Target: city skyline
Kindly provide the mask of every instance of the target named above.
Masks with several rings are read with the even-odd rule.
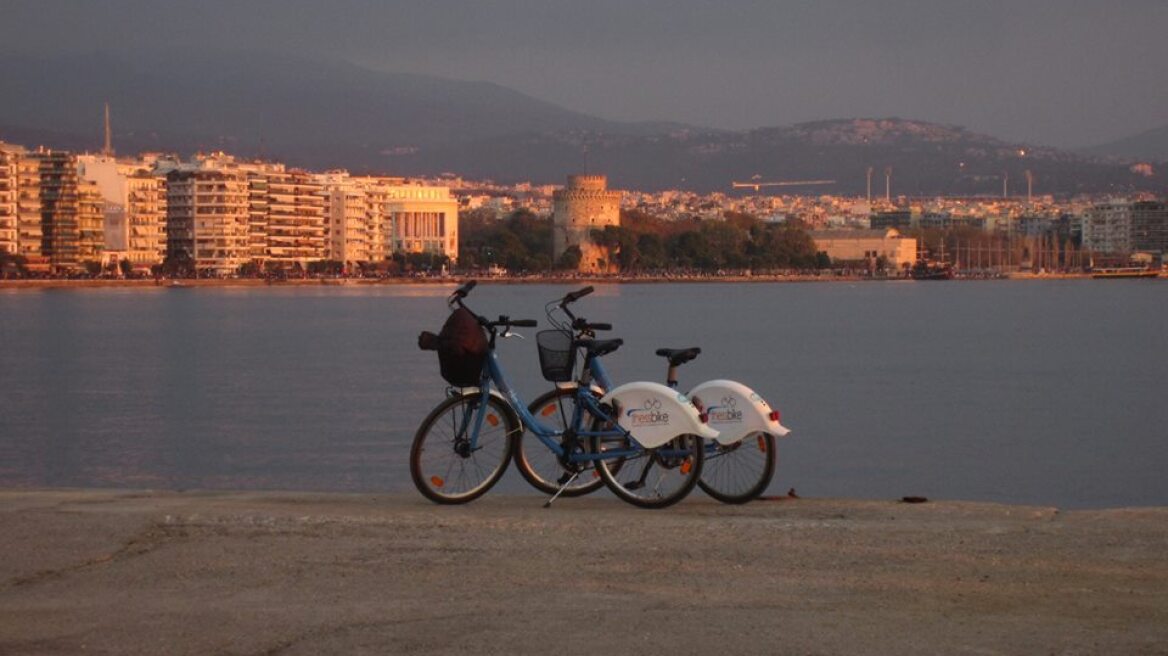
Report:
[[[898,116],[960,125],[1006,138],[1070,148],[1094,145],[1168,124],[1158,62],[1168,60],[1168,43],[1159,37],[1168,21],[1168,6],[1156,2],[981,4],[975,7],[904,0],[875,6],[853,2],[760,4],[662,3],[435,3],[408,8],[370,3],[258,2],[230,8],[219,2],[173,5],[124,1],[104,4],[6,1],[0,35],[6,51],[20,55],[42,51],[50,38],[54,54],[183,49],[258,51],[343,60],[372,69],[496,83],[568,109],[618,121],[675,121],[705,127],[740,129],[855,116]]]

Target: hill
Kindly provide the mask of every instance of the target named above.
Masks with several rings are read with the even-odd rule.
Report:
[[[1168,125],[1153,129],[1138,134],[1111,142],[1083,149],[1084,154],[1102,156],[1108,156],[1128,159],[1161,162],[1168,162]]]
[[[14,55],[0,56],[0,140],[81,150],[99,148],[103,102],[112,104],[115,146],[120,152],[224,150],[244,156],[261,156],[313,169],[340,168],[422,176],[451,171],[465,176],[507,181],[562,182],[566,174],[587,168],[608,173],[614,186],[639,189],[685,188],[699,191],[728,190],[732,179],[834,179],[836,184],[793,191],[857,194],[865,192],[867,168],[874,168],[873,194],[883,192],[883,171],[891,166],[893,194],[999,194],[1003,172],[1009,176],[1014,194],[1023,188],[1024,170],[1035,173],[1035,193],[1117,192],[1165,187],[1165,175],[1144,176],[1129,171],[1127,164],[1059,150],[1007,142],[958,127],[904,119],[844,119],[741,131],[718,131],[668,123],[634,123],[605,120],[545,102],[495,84],[369,70],[344,62],[301,59],[271,54],[173,50],[128,56],[103,55],[40,58]]]

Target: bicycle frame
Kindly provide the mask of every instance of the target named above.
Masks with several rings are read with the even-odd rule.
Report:
[[[525,429],[529,430],[553,453],[569,462],[590,462],[599,460],[632,457],[643,451],[639,446],[622,449],[607,450],[603,453],[567,453],[559,441],[567,431],[555,430],[542,423],[527,410],[527,406],[511,386],[493,347],[488,352],[478,392],[481,398],[479,409],[475,413],[470,439],[471,449],[477,448],[477,441],[486,414],[487,400],[490,396],[492,383],[518,416]],[[578,390],[572,418],[570,423],[578,440],[596,437],[620,437],[629,440],[631,444],[636,445],[635,437],[619,425],[586,389],[583,393]],[[612,428],[599,431],[583,430],[582,425],[585,416],[598,418]]]

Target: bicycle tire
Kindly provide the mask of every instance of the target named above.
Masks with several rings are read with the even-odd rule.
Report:
[[[635,456],[597,460],[597,468],[605,484],[618,498],[640,508],[657,509],[673,505],[687,496],[699,482],[704,458],[704,446],[701,438],[695,435],[682,435],[660,447],[651,449],[639,449]],[[629,448],[630,444],[628,438],[602,437],[593,437],[593,451],[599,453],[608,450]],[[666,455],[671,452],[681,452],[684,456]]]
[[[698,484],[705,493],[722,503],[741,504],[755,499],[763,493],[771,482],[776,468],[777,453],[774,435],[760,432],[746,437],[742,440],[731,445],[707,444],[701,477]]]
[[[482,399],[480,394],[475,393],[450,397],[442,402],[424,419],[415,436],[410,450],[410,473],[415,486],[427,499],[442,504],[458,504],[470,502],[486,493],[503,476],[511,457],[513,437],[520,425],[513,409],[495,396],[488,397],[488,406],[479,435],[479,446],[471,452],[465,435],[476,417],[465,414],[476,412]]]
[[[531,431],[525,431],[514,438],[513,457],[516,467],[525,480],[538,490],[550,495],[559,492],[561,483],[573,473],[565,468],[553,452],[549,449]],[[553,424],[558,429],[563,429],[570,423],[575,404],[577,387],[553,388],[529,404],[529,412],[542,422]],[[581,472],[572,484],[564,489],[560,496],[575,497],[591,493],[605,485],[593,463],[581,463]]]

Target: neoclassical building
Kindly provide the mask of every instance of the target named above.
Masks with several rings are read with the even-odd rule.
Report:
[[[611,256],[606,250],[593,244],[589,235],[593,229],[603,229],[606,225],[620,226],[621,191],[607,189],[606,175],[570,175],[567,179],[567,187],[553,192],[553,258],[556,262],[569,246],[579,246],[582,255],[579,267],[581,271],[590,272],[610,271],[616,268]]]

